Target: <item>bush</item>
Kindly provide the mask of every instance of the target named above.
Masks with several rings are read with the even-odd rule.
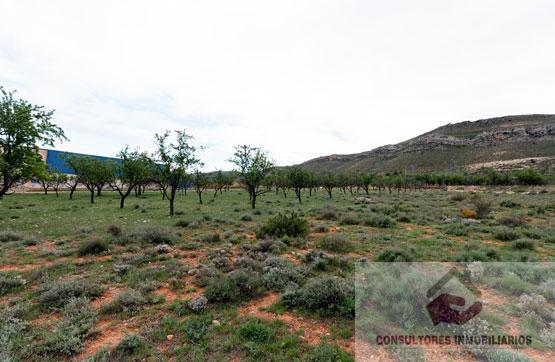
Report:
[[[135,334],[130,334],[125,336],[122,340],[114,349],[110,354],[109,360],[113,361],[132,360],[142,360],[139,358],[129,358],[135,356],[139,356],[143,354],[147,350],[148,346],[143,338]]]
[[[202,242],[209,243],[216,243],[220,241],[221,241],[220,234],[216,233],[212,234],[209,234],[202,237]]]
[[[126,289],[118,295],[114,301],[103,309],[103,313],[108,313],[129,312],[133,313],[139,310],[142,306],[146,304],[147,302],[146,298],[138,291],[133,289]]]
[[[113,224],[111,225],[109,225],[107,229],[107,233],[115,237],[118,237],[122,235],[122,230],[121,226]]]
[[[262,283],[260,277],[253,273],[248,273],[242,270],[238,270],[230,273],[227,277],[221,276],[210,279],[204,293],[209,302],[214,303],[223,303],[234,302],[242,300],[247,300],[259,294]]]
[[[306,357],[307,362],[354,362],[354,359],[345,352],[341,350],[338,346],[322,343],[316,347],[309,353],[307,359]]]
[[[262,278],[265,286],[270,289],[280,291],[284,290],[287,286],[296,286],[302,283],[302,282],[306,276],[306,271],[300,267],[290,262],[291,261],[278,258],[267,258],[264,263],[263,274]]]
[[[274,333],[272,329],[261,321],[252,319],[242,325],[239,330],[239,335],[244,339],[251,342],[262,343],[267,342],[274,337]]]
[[[145,243],[152,244],[165,244],[172,245],[174,240],[174,234],[168,230],[163,228],[157,227],[148,227],[143,229],[137,230],[131,234],[131,237],[139,240]]]
[[[254,250],[258,252],[265,253],[271,252],[278,253],[284,251],[286,248],[286,246],[282,241],[273,239],[266,239],[261,241],[257,242],[253,249]]]
[[[335,208],[331,207],[327,207],[320,210],[318,215],[317,218],[321,220],[337,220],[338,218],[339,213]]]
[[[374,227],[385,228],[389,228],[394,226],[395,224],[395,220],[390,217],[385,215],[376,214],[369,217],[364,220],[364,225]]]
[[[461,216],[464,218],[468,218],[473,219],[477,218],[477,212],[473,210],[467,209],[463,209],[461,212]]]
[[[100,254],[106,252],[108,249],[108,244],[106,241],[99,239],[90,239],[92,240],[83,241],[79,247],[78,252],[78,256],[93,255]]]
[[[360,222],[359,218],[354,215],[346,215],[342,216],[339,222],[340,225],[358,225]]]
[[[466,199],[466,194],[461,192],[457,192],[459,193],[452,194],[450,197],[451,200],[454,201],[462,201]]]
[[[244,215],[239,219],[242,221],[249,222],[247,221],[252,221],[252,216],[248,215]]]
[[[257,233],[257,237],[261,238],[265,236],[278,237],[282,237],[286,236],[293,237],[305,237],[309,231],[308,223],[305,219],[300,217],[294,212],[288,216],[280,213],[266,222]]]
[[[488,200],[484,199],[477,195],[475,195],[472,199],[471,201],[474,206],[477,217],[477,218],[482,219],[486,218],[489,214],[491,212],[492,202]]]
[[[355,303],[354,299],[355,295],[353,281],[333,276],[322,276],[311,280],[302,288],[298,290],[286,291],[282,296],[282,303],[289,308],[302,307],[318,313],[323,316],[336,315],[350,317],[354,317],[355,307]]]
[[[43,346],[40,349],[47,353],[62,354],[70,356],[82,350],[84,346],[84,340],[90,333],[96,319],[96,315],[89,305],[89,300],[84,297],[79,298],[71,298],[61,311],[62,318],[58,325],[52,333],[48,334]]]
[[[521,217],[517,216],[513,216],[511,217],[507,217],[501,218],[498,220],[498,224],[501,225],[509,227],[520,227],[525,226],[525,220]]]
[[[409,262],[413,260],[414,259],[403,251],[390,249],[388,249],[383,251],[383,252],[379,254],[376,260],[379,262]]]
[[[509,228],[506,227],[502,227],[497,229],[494,233],[494,237],[499,240],[504,241],[512,241],[518,239],[520,235],[519,234],[518,232],[514,231]]]
[[[5,295],[13,291],[21,288],[26,285],[26,280],[19,275],[11,273],[4,273],[0,272],[0,296]]]
[[[43,287],[43,292],[40,294],[39,299],[40,304],[46,307],[58,308],[62,307],[69,302],[72,298],[86,297],[90,298],[99,297],[103,294],[103,290],[100,285],[76,279],[71,279],[69,280],[52,282],[45,287]]]
[[[460,222],[456,222],[446,225],[443,229],[446,234],[457,236],[464,236],[468,235],[469,229],[467,225]]]
[[[519,206],[521,205],[511,200],[505,199],[500,202],[500,206],[502,207],[509,208],[514,208]]]
[[[194,312],[199,312],[205,309],[206,305],[207,305],[208,301],[206,297],[202,295],[199,295],[191,300],[188,304],[189,308]]]
[[[337,234],[326,235],[320,240],[319,245],[320,248],[328,251],[337,252],[347,252],[353,249],[353,243],[346,236],[342,234],[336,233]]]
[[[210,319],[205,316],[194,316],[185,321],[184,325],[184,329],[185,335],[190,342],[197,343],[201,342],[205,337],[207,335],[210,323]]]
[[[4,242],[17,241],[23,240],[23,235],[22,235],[19,233],[11,231],[0,231],[0,242]]]
[[[185,228],[189,226],[190,222],[186,220],[180,220],[178,221],[177,221],[175,225],[176,227],[180,227]]]
[[[514,240],[512,243],[512,248],[516,250],[534,250],[536,246],[536,244],[533,240],[527,239],[517,239],[519,240]]]

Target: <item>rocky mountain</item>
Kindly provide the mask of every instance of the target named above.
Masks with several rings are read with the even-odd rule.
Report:
[[[398,144],[383,146],[363,153],[340,155],[336,154],[317,158],[304,162],[301,166],[314,172],[333,171],[367,171],[382,172],[405,171],[409,172],[463,170],[472,172],[484,167],[500,169],[511,169],[527,167],[537,167],[548,173],[553,173],[555,164],[555,115],[536,114],[528,115],[508,116],[449,124]]]

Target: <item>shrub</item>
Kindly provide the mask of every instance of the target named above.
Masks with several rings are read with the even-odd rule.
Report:
[[[482,219],[487,217],[491,211],[492,203],[492,202],[477,195],[475,195],[472,199],[471,201],[475,209],[476,214],[478,219]]]
[[[387,249],[378,255],[378,256],[376,260],[379,262],[409,262],[413,260],[411,256],[400,250]]]
[[[340,222],[339,220],[340,225],[358,225],[360,222],[359,218],[354,215],[345,215],[341,217]]]
[[[0,272],[0,296],[5,295],[13,291],[21,288],[26,285],[26,280],[19,275],[11,273],[4,273]]]
[[[210,234],[203,236],[202,241],[206,243],[216,243],[220,241],[221,241],[220,234],[216,233],[212,234]]]
[[[177,221],[175,225],[176,227],[180,227],[184,228],[188,227],[190,223],[188,222],[190,221],[184,220],[180,220],[178,221]]]
[[[320,240],[319,245],[320,248],[328,251],[337,252],[347,252],[353,249],[353,244],[344,234],[334,233],[336,234],[326,235]]]
[[[305,237],[308,233],[309,230],[308,223],[305,219],[300,217],[294,212],[288,216],[280,213],[267,221],[259,230],[256,237],[272,236],[275,237],[282,237],[286,236],[293,237]]]
[[[467,225],[460,222],[456,222],[446,225],[443,229],[446,234],[458,236],[464,236],[468,235],[469,229]]]
[[[264,239],[266,240],[259,241],[253,248],[255,251],[263,253],[271,252],[275,252],[278,253],[285,250],[286,246],[282,241],[273,239]]]
[[[210,319],[205,316],[194,316],[185,321],[184,325],[184,329],[185,335],[190,342],[197,343],[201,342],[205,337],[207,335],[210,323]]]
[[[104,308],[102,312],[107,313],[129,312],[133,313],[139,310],[142,306],[146,304],[147,302],[146,298],[138,291],[133,289],[126,289],[118,295],[112,303]]]
[[[252,216],[248,215],[244,215],[239,219],[242,221],[249,222],[247,221],[252,221]]]
[[[131,237],[139,240],[145,243],[152,244],[165,244],[172,245],[174,240],[174,235],[168,230],[163,228],[157,227],[148,227],[143,229],[137,230],[132,233]]]
[[[391,217],[384,215],[376,214],[370,216],[364,220],[364,225],[374,227],[385,228],[389,228],[394,226],[395,225],[395,221]]]
[[[52,333],[48,334],[43,346],[41,348],[44,352],[56,354],[62,354],[70,356],[82,350],[84,346],[84,340],[90,333],[96,319],[96,314],[89,305],[89,300],[84,297],[79,298],[71,298],[61,311],[62,318],[58,325]]]
[[[511,217],[507,217],[501,218],[498,220],[498,224],[501,225],[509,227],[518,227],[525,226],[525,220],[521,217],[517,216],[513,216]]]
[[[290,261],[279,258],[268,258],[264,263],[264,270],[262,278],[265,286],[270,289],[281,291],[290,286],[300,285],[306,276],[306,271],[290,262]]]
[[[206,306],[208,302],[208,300],[205,296],[201,295],[192,299],[188,304],[190,309],[194,312],[199,312],[205,309]]]
[[[354,305],[355,303],[354,299],[355,295],[353,281],[333,276],[322,276],[311,280],[302,288],[298,290],[286,291],[282,296],[282,303],[289,308],[302,307],[320,314],[324,316],[337,315],[349,317],[353,317],[355,309]]]
[[[94,238],[89,240],[83,241],[79,247],[78,252],[78,256],[93,255],[100,254],[106,252],[108,249],[108,243],[103,240]]]
[[[4,242],[17,241],[23,240],[23,235],[22,235],[19,233],[11,231],[0,231],[0,242]]]
[[[309,353],[307,358],[307,362],[354,362],[354,359],[345,352],[341,350],[338,346],[334,345],[330,345],[325,343],[322,343],[316,347]]]
[[[318,215],[317,218],[321,220],[337,220],[338,218],[339,213],[335,208],[331,207],[327,207],[320,210]]]
[[[509,228],[506,227],[502,227],[497,229],[494,233],[494,237],[499,240],[504,241],[512,241],[518,239],[520,235],[519,234],[518,232],[514,231]]]
[[[473,219],[477,218],[477,214],[476,211],[468,209],[463,209],[461,212],[461,216],[464,218],[469,218]]]
[[[317,225],[313,227],[312,231],[316,233],[325,233],[329,231],[329,228],[327,226],[323,225]]]
[[[512,243],[512,248],[516,250],[534,250],[536,246],[535,242],[533,240],[527,239],[517,239],[519,240],[514,240]]]
[[[85,297],[91,298],[95,297],[99,297],[103,294],[103,290],[100,285],[76,279],[71,279],[69,280],[52,282],[45,287],[43,287],[43,291],[39,297],[39,301],[42,305],[47,307],[58,308],[62,307],[74,298]]]
[[[110,224],[107,229],[107,233],[115,237],[118,237],[122,235],[122,230],[121,226],[113,224]]]
[[[263,343],[268,341],[273,338],[274,334],[273,330],[270,327],[259,320],[252,319],[241,325],[239,331],[239,335],[244,339],[251,342]]]
[[[224,303],[233,302],[250,299],[259,294],[262,283],[260,277],[253,273],[248,273],[242,270],[232,271],[227,277],[220,276],[210,279],[204,293],[209,302]]]
[[[500,206],[503,207],[510,208],[514,208],[519,206],[521,205],[511,200],[505,199],[500,202]]]
[[[138,358],[129,358],[133,356],[138,356],[142,354],[147,350],[148,346],[143,338],[135,334],[127,334],[122,340],[114,349],[110,354],[110,360],[114,361],[131,360],[142,360]]]

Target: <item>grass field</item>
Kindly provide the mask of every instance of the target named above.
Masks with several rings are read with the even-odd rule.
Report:
[[[270,192],[261,197],[255,210],[250,209],[246,192],[231,190],[212,199],[212,192],[205,192],[203,206],[192,191],[178,196],[175,218],[168,217],[168,205],[157,192],[129,198],[123,211],[115,194],[106,192],[91,205],[87,193],[78,193],[72,201],[66,195],[12,194],[0,203],[0,360],[83,360],[102,361],[143,360],[288,361],[294,359],[313,361],[348,361],[354,359],[354,264],[364,259],[370,261],[555,261],[555,191],[549,187],[532,189],[516,188],[478,190],[478,198],[467,190],[428,190],[396,193],[346,194],[336,190],[331,201],[323,190],[309,197],[307,191],[300,206],[292,194]],[[308,222],[309,234],[297,237],[261,237],[260,228],[279,213],[295,212]],[[516,309],[488,313],[499,328],[531,328]],[[553,358],[553,346],[546,342],[538,345],[533,358]],[[501,298],[516,305],[519,295],[492,287]],[[448,357],[453,360],[478,360],[470,352],[461,350],[461,355]],[[401,359],[389,351],[373,351],[383,360]]]

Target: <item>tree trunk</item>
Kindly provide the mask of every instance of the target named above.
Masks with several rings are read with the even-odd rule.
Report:
[[[199,202],[201,205],[203,204],[202,199],[202,192],[198,192]]]
[[[94,197],[95,193],[93,188],[90,192],[91,196],[90,194],[90,199],[91,203],[94,203]]]
[[[296,189],[298,190],[295,190],[296,195],[298,200],[301,205],[302,202],[301,193],[300,189]]]
[[[174,217],[174,203],[177,187],[175,186],[171,186],[170,194],[169,198],[170,210],[170,216]]]
[[[256,202],[256,198],[258,196],[255,194],[253,194],[251,200],[251,205],[252,209],[255,209]]]
[[[329,199],[332,199],[332,190],[330,189],[328,189],[327,192],[329,196]]]

